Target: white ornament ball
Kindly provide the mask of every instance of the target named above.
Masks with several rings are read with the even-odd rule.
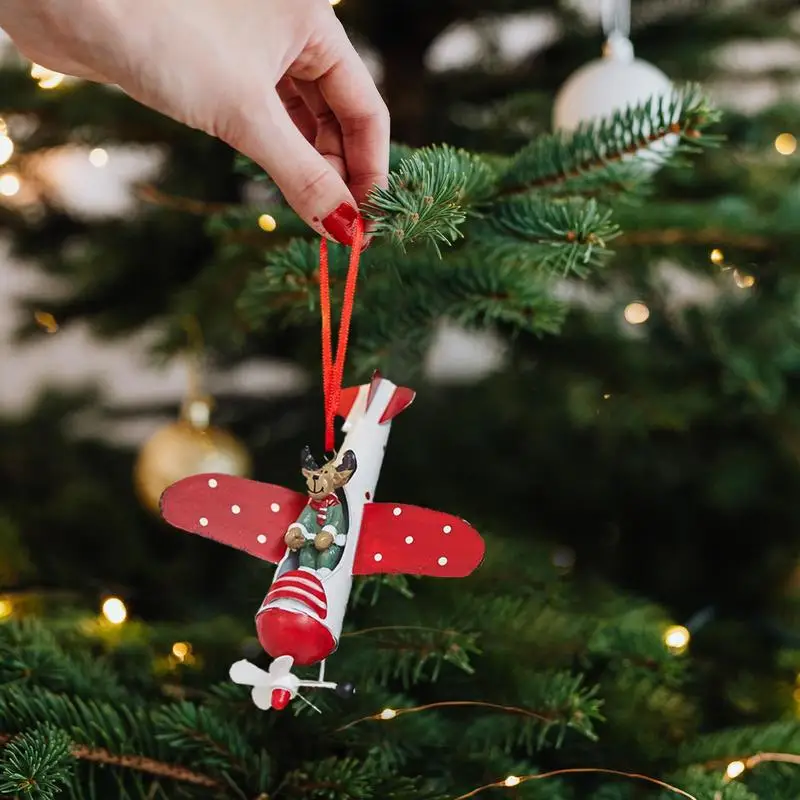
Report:
[[[561,88],[556,98],[553,111],[553,126],[555,130],[570,133],[576,130],[581,124],[612,117],[614,113],[641,104],[654,97],[670,97],[674,87],[668,77],[660,70],[647,62],[635,58],[632,43],[625,37],[616,34],[607,41],[602,58],[592,61],[575,72]],[[656,153],[677,144],[678,137],[674,134],[669,134],[663,139],[648,145],[646,149]],[[648,158],[645,149],[638,151],[637,160],[653,169],[658,165],[658,159]]]

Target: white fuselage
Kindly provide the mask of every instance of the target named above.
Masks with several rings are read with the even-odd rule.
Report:
[[[367,400],[372,385],[362,385],[342,428],[346,435],[338,451],[339,455],[351,449],[356,455],[357,468],[343,490],[346,500],[349,519],[345,547],[340,561],[331,572],[324,571],[315,573],[324,587],[327,603],[326,615],[322,616],[309,604],[293,599],[279,598],[263,604],[259,610],[259,614],[268,609],[279,608],[311,617],[327,628],[338,644],[353,580],[353,568],[365,506],[374,500],[392,420],[380,421],[397,387],[387,379],[381,379],[375,387],[375,394],[367,409]],[[272,583],[289,571],[297,569],[297,554],[287,550],[276,571]]]

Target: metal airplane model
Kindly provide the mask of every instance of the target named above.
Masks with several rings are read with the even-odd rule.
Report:
[[[171,525],[244,551],[260,559],[278,564],[272,583],[255,619],[260,644],[274,660],[267,671],[243,659],[232,666],[229,675],[234,682],[252,687],[252,700],[259,709],[284,709],[303,687],[333,689],[342,694],[352,693],[352,686],[324,680],[325,659],[337,649],[354,576],[395,573],[454,578],[468,576],[482,561],[485,546],[480,534],[465,521],[447,514],[409,505],[373,502],[392,420],[413,402],[415,391],[395,385],[376,372],[370,384],[343,390],[338,410],[346,436],[338,455],[319,468],[307,447],[302,454],[302,472],[307,484],[307,495],[279,486],[221,474],[195,475],[172,484],[161,498],[162,517]],[[306,666],[321,663],[318,680],[301,680],[291,672],[293,665]]]

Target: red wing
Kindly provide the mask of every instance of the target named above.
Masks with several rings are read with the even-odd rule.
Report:
[[[400,573],[453,578],[467,576],[482,562],[485,546],[481,535],[466,522],[451,515],[414,506],[385,503],[369,503],[365,508],[353,570],[354,575],[386,573]]]
[[[282,487],[222,474],[204,474],[185,478],[168,487],[161,497],[161,514],[168,523],[183,530],[191,532],[241,550],[266,561],[277,563],[285,553],[284,535],[289,525],[296,521],[307,501],[306,496]]]

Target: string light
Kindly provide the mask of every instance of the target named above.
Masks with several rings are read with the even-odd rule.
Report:
[[[258,226],[263,230],[267,232],[273,232],[277,227],[277,223],[275,219],[270,214],[264,213],[259,216],[258,221]]]
[[[14,145],[13,141],[4,130],[0,135],[0,165],[7,163],[13,155],[14,149]]]
[[[739,270],[733,270],[733,277],[736,284],[739,288],[751,288],[755,283],[755,277],[749,274],[740,272]]]
[[[723,263],[724,259],[724,255],[722,251],[718,248],[714,248],[710,253],[709,257],[712,263],[719,265]]]
[[[33,63],[31,69],[30,74],[38,83],[39,87],[46,90],[55,88],[61,84],[65,76],[61,73],[50,70],[40,65]]]
[[[106,166],[109,160],[109,156],[106,150],[102,148],[93,148],[89,154],[89,160],[92,165],[98,168]]]
[[[647,775],[611,769],[585,767],[587,768],[569,768],[553,770],[548,772],[522,776],[511,776],[479,787],[457,797],[453,800],[468,800],[490,789],[499,788],[512,788],[524,783],[568,775],[589,774],[602,774],[642,781],[661,788],[688,800],[699,800],[695,796],[678,787]]]
[[[737,760],[728,764],[726,770],[726,775],[728,779],[733,780],[742,774],[746,769],[744,762]]]
[[[191,644],[187,642],[175,642],[172,646],[172,655],[181,662],[185,662],[192,652]]]
[[[776,151],[782,155],[790,155],[795,152],[797,145],[797,141],[794,135],[790,133],[782,133],[776,137],[774,144]]]
[[[624,314],[625,320],[632,325],[641,324],[647,321],[650,315],[650,312],[648,308],[644,303],[638,302],[634,302],[625,307]]]
[[[7,173],[0,176],[0,194],[6,197],[14,197],[20,190],[21,186],[21,182],[18,176],[13,173]]]
[[[13,604],[10,599],[0,598],[0,619],[5,619],[11,616],[13,612]]]
[[[127,619],[127,609],[124,603],[120,598],[114,597],[110,597],[103,602],[102,609],[103,616],[111,623],[116,625],[121,624]]]
[[[48,312],[39,310],[34,313],[35,322],[48,334],[54,334],[60,329],[57,322],[53,315]]]
[[[397,711],[390,708],[386,708],[381,711],[379,715],[380,719],[385,720],[389,720],[394,719],[397,715]]]
[[[664,643],[670,652],[674,654],[682,654],[687,648],[691,637],[688,629],[680,625],[672,625],[665,632],[663,638]]]

